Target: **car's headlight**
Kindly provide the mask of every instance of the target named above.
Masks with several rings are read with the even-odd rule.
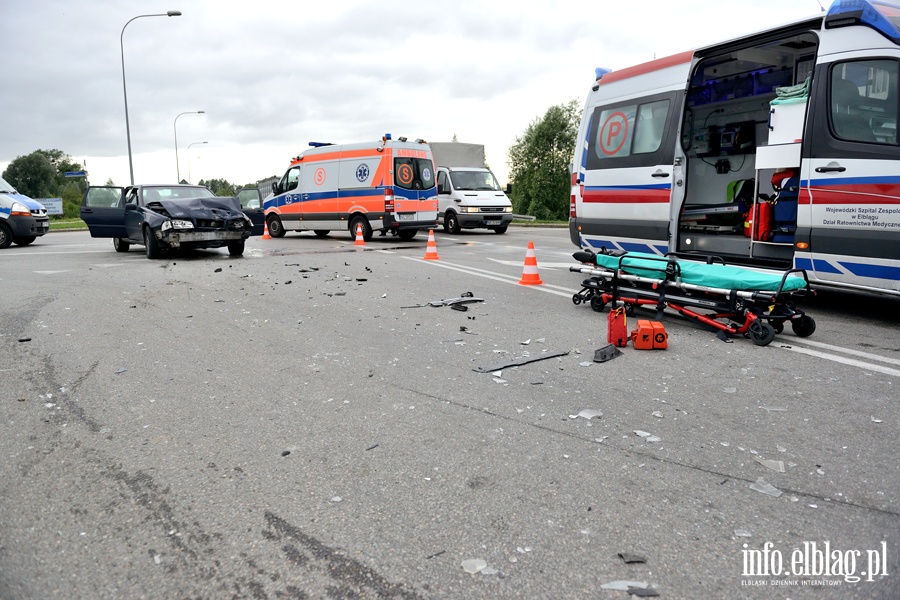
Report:
[[[512,213],[513,212],[513,208],[510,206],[504,208],[504,212],[508,213]]]
[[[474,213],[476,213],[480,211],[480,207],[465,207],[464,209],[463,207],[463,212]]]
[[[31,211],[27,206],[20,202],[14,201],[11,205],[11,215],[18,216],[31,216]]]
[[[166,221],[162,224],[161,229],[162,231],[166,231],[170,229],[193,229],[193,225],[191,221],[178,219],[174,219],[172,220]]]

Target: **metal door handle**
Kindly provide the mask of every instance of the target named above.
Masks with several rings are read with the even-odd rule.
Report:
[[[846,171],[846,168],[841,166],[824,166],[822,167],[818,167],[814,170],[818,173],[838,172],[842,172]]]
[[[668,176],[671,174],[664,172],[659,171],[652,174],[652,177],[659,178],[663,178],[670,177]]]

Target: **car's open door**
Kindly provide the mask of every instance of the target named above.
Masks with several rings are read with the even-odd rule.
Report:
[[[259,190],[255,188],[245,188],[240,190],[235,197],[239,202],[244,213],[253,222],[252,235],[257,236],[263,236],[265,227],[265,214],[263,209]]]
[[[88,226],[91,236],[97,238],[126,238],[124,196],[124,188],[108,186],[93,186],[88,188],[83,199],[80,211],[81,218]]]

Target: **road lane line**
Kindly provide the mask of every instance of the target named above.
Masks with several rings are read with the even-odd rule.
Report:
[[[425,262],[428,266],[439,267],[481,277],[515,285],[519,285],[517,277],[489,271],[442,261],[428,261],[426,262],[421,259],[405,256],[401,256],[401,258],[419,263]],[[571,298],[574,292],[565,288],[548,284],[536,285],[520,286],[568,298]]]
[[[869,360],[882,362],[900,366],[900,360],[886,357],[870,353],[832,345],[803,338],[796,340],[791,340],[792,343],[807,345],[825,350],[829,350],[855,356]]]
[[[844,364],[849,366],[853,366],[867,370],[874,371],[893,376],[900,377],[900,370],[884,366],[835,355],[795,346],[790,346],[782,343],[777,347],[790,351],[795,352]]]

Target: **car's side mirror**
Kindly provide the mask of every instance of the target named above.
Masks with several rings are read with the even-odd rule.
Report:
[[[135,203],[126,203],[125,206],[125,210],[128,211],[134,211],[138,210],[138,205]]]
[[[279,182],[274,182],[272,185],[272,191],[274,195],[277,195],[281,193],[280,185]]]

